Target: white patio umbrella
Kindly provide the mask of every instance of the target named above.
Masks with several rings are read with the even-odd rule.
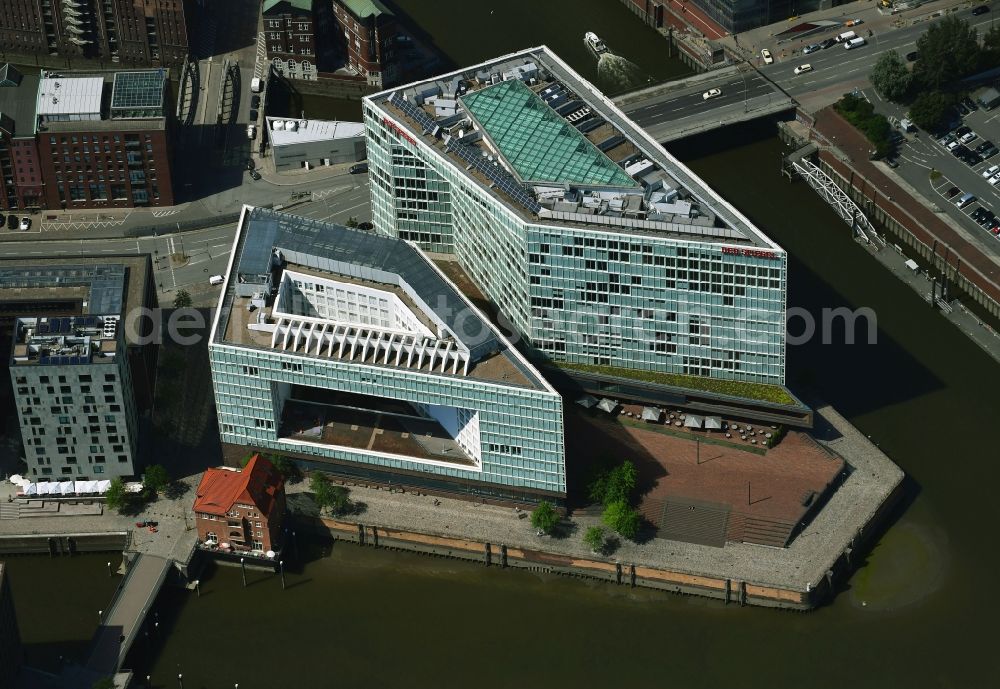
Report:
[[[704,422],[704,428],[709,429],[721,430],[722,426],[722,421],[720,417],[714,416],[706,416]]]
[[[576,401],[576,403],[587,409],[594,407],[598,404],[598,399],[590,395],[585,395]]]
[[[641,415],[642,420],[649,422],[659,422],[662,416],[662,411],[655,407],[647,407],[649,406],[643,408]]]
[[[597,408],[602,410],[610,414],[614,412],[618,405],[616,402],[608,398],[602,398],[598,404],[597,403]]]

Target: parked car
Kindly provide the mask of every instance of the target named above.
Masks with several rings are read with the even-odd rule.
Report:
[[[1000,184],[1000,173],[997,173],[990,177],[988,181],[991,185],[996,186],[999,182]]]
[[[246,169],[249,170],[254,170],[256,166],[255,167],[255,162],[252,158],[248,158],[246,162]]]
[[[955,108],[959,111],[962,116],[969,115],[970,111],[961,101],[955,102]]]
[[[959,138],[959,142],[963,144],[967,144],[973,141],[978,138],[975,132],[970,131]]]
[[[717,88],[713,88],[703,93],[703,100],[708,100],[720,96],[722,93],[721,89]]]
[[[990,12],[990,8],[985,5],[981,5],[974,8],[971,13],[972,15],[976,16],[984,14]]]
[[[986,160],[992,157],[997,154],[1000,150],[995,145],[991,145],[991,146],[978,154],[984,159],[982,160]]]
[[[916,61],[918,57],[918,51],[912,51],[908,53],[905,55],[907,61],[912,62]]]
[[[959,209],[964,208],[977,200],[974,194],[969,193],[965,193],[956,200],[955,204]]]
[[[967,126],[962,125],[954,129],[954,134],[958,137],[964,136],[964,135],[972,132],[971,128]]]
[[[829,38],[824,40],[820,45],[822,49],[826,49],[831,47],[837,44],[837,40],[834,38]]]
[[[773,58],[771,52],[765,48],[761,50],[761,56],[765,64],[769,65],[773,63]]]
[[[259,95],[252,95],[250,101],[250,107],[256,109],[260,107],[261,100]]]
[[[898,163],[895,159],[890,157],[885,159],[885,163],[891,168],[896,169],[894,168],[898,168]]]
[[[261,177],[260,173],[255,170],[250,170],[249,173],[250,177],[255,181],[260,181]]]
[[[804,73],[811,72],[813,68],[812,68],[811,64],[807,63],[796,67],[794,70],[794,75],[799,75]]]
[[[20,230],[25,231],[30,229],[32,222],[30,218],[26,217],[22,217],[19,224]]]
[[[945,146],[947,150],[954,152],[958,148],[962,145],[956,139],[952,138]]]
[[[349,174],[353,174],[368,173],[368,163],[364,162],[352,165],[349,169]]]
[[[822,46],[819,44],[811,44],[806,46],[803,50],[803,54],[807,55],[817,51],[821,50]]]
[[[960,101],[971,111],[977,111],[978,107],[972,99],[967,96]]]
[[[251,109],[249,112],[249,118],[250,122],[256,122],[258,119],[259,113],[257,109]]]
[[[985,178],[990,178],[1000,170],[1000,165],[993,165],[988,168],[982,171],[982,176]]]
[[[6,223],[7,221],[7,228],[10,230],[15,230],[18,226],[18,217],[14,214],[10,214],[7,218]]]
[[[955,137],[950,133],[938,139],[938,143],[943,146],[947,147],[949,144],[955,140]]]
[[[366,221],[358,224],[358,229],[365,231],[373,231],[374,227],[373,223]]]
[[[946,193],[946,197],[950,199],[956,195],[960,192],[959,188],[953,186],[948,189]]]

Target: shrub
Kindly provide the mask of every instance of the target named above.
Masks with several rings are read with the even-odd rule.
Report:
[[[605,543],[605,532],[603,527],[595,526],[587,529],[584,536],[584,543],[590,548],[592,552],[599,552],[603,550]]]
[[[638,511],[629,506],[627,502],[619,500],[608,504],[602,516],[602,521],[610,528],[626,539],[633,540],[639,532],[640,518]]]
[[[548,501],[543,501],[532,511],[530,519],[532,526],[543,533],[548,534],[552,534],[562,518]]]

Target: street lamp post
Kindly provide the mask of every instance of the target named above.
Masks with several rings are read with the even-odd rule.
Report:
[[[247,585],[246,577],[245,562],[245,558],[241,557],[240,560],[242,576],[242,581],[244,589]]]
[[[177,677],[179,689],[183,689],[183,677],[182,673],[178,673]]]
[[[284,591],[286,587],[283,569],[283,560],[279,560],[279,569],[282,585]]]

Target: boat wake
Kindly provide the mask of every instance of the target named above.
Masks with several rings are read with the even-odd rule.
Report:
[[[625,88],[643,83],[646,81],[639,66],[627,59],[609,51],[599,55],[597,68],[599,77],[604,81],[619,87]]]

